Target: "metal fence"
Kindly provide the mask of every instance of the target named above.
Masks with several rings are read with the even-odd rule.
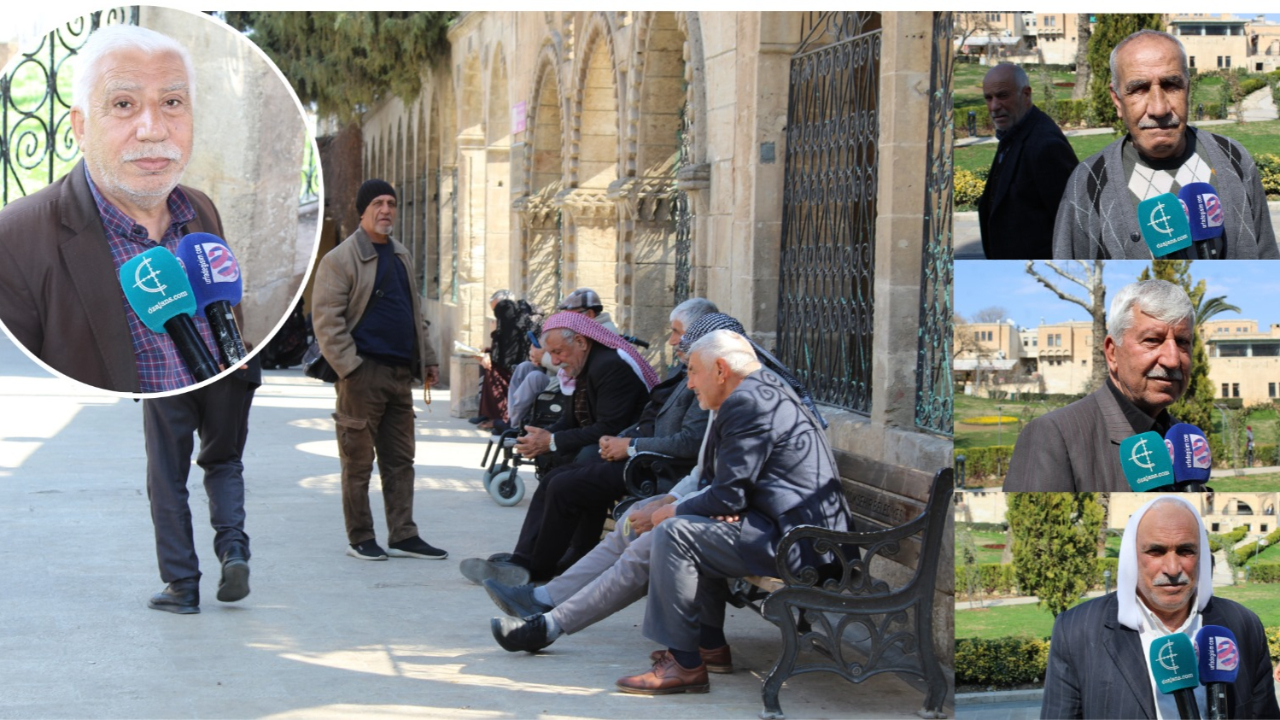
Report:
[[[33,51],[21,54],[9,73],[0,78],[0,205],[46,187],[73,167],[80,154],[73,137],[69,115],[71,98],[72,67],[67,65],[99,27],[114,24],[138,24],[138,5],[98,11],[71,21],[47,34]]]
[[[691,256],[694,219],[690,199],[686,191],[682,190],[673,182],[671,210],[674,233],[675,264],[674,301],[676,305],[690,298],[691,288]],[[677,165],[677,176],[680,169],[692,163],[692,130],[687,102],[681,106],[678,136],[679,155]]]
[[[871,410],[876,206],[881,31],[879,13],[824,12],[808,14],[803,41],[791,60],[782,224],[782,237],[777,338],[779,355],[808,386],[816,400],[866,414]]]
[[[952,213],[953,207],[953,154],[954,123],[952,88],[954,51],[951,41],[955,15],[950,12],[935,12],[931,70],[927,182],[925,190],[924,246],[921,279],[921,292],[915,421],[919,428],[951,436],[954,421],[952,361],[953,325],[952,287],[953,279]]]

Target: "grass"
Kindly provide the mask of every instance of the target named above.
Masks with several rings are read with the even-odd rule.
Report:
[[[1039,401],[1027,402],[1017,402],[1006,400],[995,400],[962,395],[957,395],[954,400],[956,423],[954,435],[954,444],[956,449],[993,446],[998,444],[1013,445],[1023,426],[1031,420],[1059,406]],[[996,426],[966,424],[963,419],[997,414],[1019,417],[1019,423]]]
[[[1003,555],[1003,550],[984,548],[983,545],[996,544],[1004,545],[1007,539],[1005,534],[1000,532],[975,531],[969,531],[976,546],[976,564],[1000,563]],[[960,567],[964,564],[962,555],[958,550],[955,555],[955,561],[956,567]],[[957,532],[962,528],[957,527]]]
[[[1047,611],[1042,610],[1035,604],[1022,604],[980,609],[958,609],[955,613],[955,637],[960,638],[992,638],[1023,634],[1045,639],[1051,635],[1054,617]],[[1280,593],[1275,584],[1255,584],[1214,588],[1214,594],[1241,603],[1257,614],[1265,627],[1280,625]]]
[[[1280,486],[1280,473],[1262,474],[1235,477],[1227,474],[1231,471],[1222,470],[1222,471],[1215,470],[1208,485],[1218,492],[1275,492]]]
[[[983,79],[990,68],[984,65],[970,64],[956,64],[953,76],[953,104],[955,116],[959,122],[962,117],[967,122],[967,110],[981,108],[984,104],[982,86]],[[1071,98],[1076,74],[1066,71],[1050,72],[1054,85],[1055,100],[1067,100]],[[1035,67],[1027,69],[1033,88],[1033,95],[1036,102],[1040,102],[1043,96],[1042,85],[1039,72]]]

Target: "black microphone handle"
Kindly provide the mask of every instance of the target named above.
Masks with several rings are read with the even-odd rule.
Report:
[[[185,314],[181,314],[168,320],[164,325],[165,330],[169,334],[188,369],[198,383],[214,377],[219,373],[217,364],[202,339],[191,317]]]
[[[1205,684],[1207,703],[1207,720],[1228,720],[1229,716],[1227,697],[1227,684],[1219,682]]]
[[[1202,720],[1195,699],[1193,689],[1186,688],[1174,691],[1174,694],[1177,705],[1179,716],[1182,720]]]
[[[1201,241],[1194,243],[1197,251],[1198,259],[1205,260],[1209,259],[1208,254],[1207,242]]]
[[[246,354],[245,347],[229,301],[221,300],[209,303],[205,309],[205,315],[221,352],[225,367],[230,368],[242,362]]]

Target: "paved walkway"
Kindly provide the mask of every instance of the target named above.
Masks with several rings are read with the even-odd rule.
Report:
[[[731,608],[727,628],[739,672],[713,678],[711,694],[650,698],[614,693],[616,678],[643,670],[653,645],[639,634],[643,602],[578,635],[561,639],[545,655],[507,654],[490,638],[489,619],[498,612],[482,591],[458,575],[459,559],[510,549],[528,504],[503,509],[490,500],[478,482],[484,435],[447,414],[448,393],[436,391],[430,415],[419,404],[416,518],[426,539],[451,551],[446,562],[401,559],[365,563],[346,557],[332,420],[332,390],[293,371],[270,371],[253,407],[247,455],[247,527],[253,542],[251,596],[229,606],[214,600],[218,576],[200,481],[190,483],[198,549],[205,564],[202,614],[181,617],[147,609],[146,598],[160,588],[145,489],[140,407],[132,401],[82,392],[77,385],[50,378],[0,334],[0,523],[4,539],[0,601],[0,718],[76,717],[475,718],[755,717],[760,709],[760,682],[777,656],[778,631],[752,612]],[[894,676],[880,675],[857,687],[820,672],[793,679],[782,692],[782,706],[790,718],[913,717],[923,693]],[[382,534],[381,495],[371,495]]]

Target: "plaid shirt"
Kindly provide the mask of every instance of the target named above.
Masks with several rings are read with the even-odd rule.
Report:
[[[171,222],[160,242],[149,239],[147,229],[133,220],[104,197],[96,187],[85,164],[85,174],[104,227],[113,261],[117,272],[123,264],[152,247],[162,246],[174,253],[183,234],[183,227],[196,218],[196,211],[181,188],[175,187],[166,200]],[[195,380],[185,365],[169,334],[151,332],[139,319],[121,289],[121,299],[128,322],[138,370],[141,393],[151,393],[179,389],[194,384]],[[207,348],[217,347],[207,322],[201,312],[193,318]]]

